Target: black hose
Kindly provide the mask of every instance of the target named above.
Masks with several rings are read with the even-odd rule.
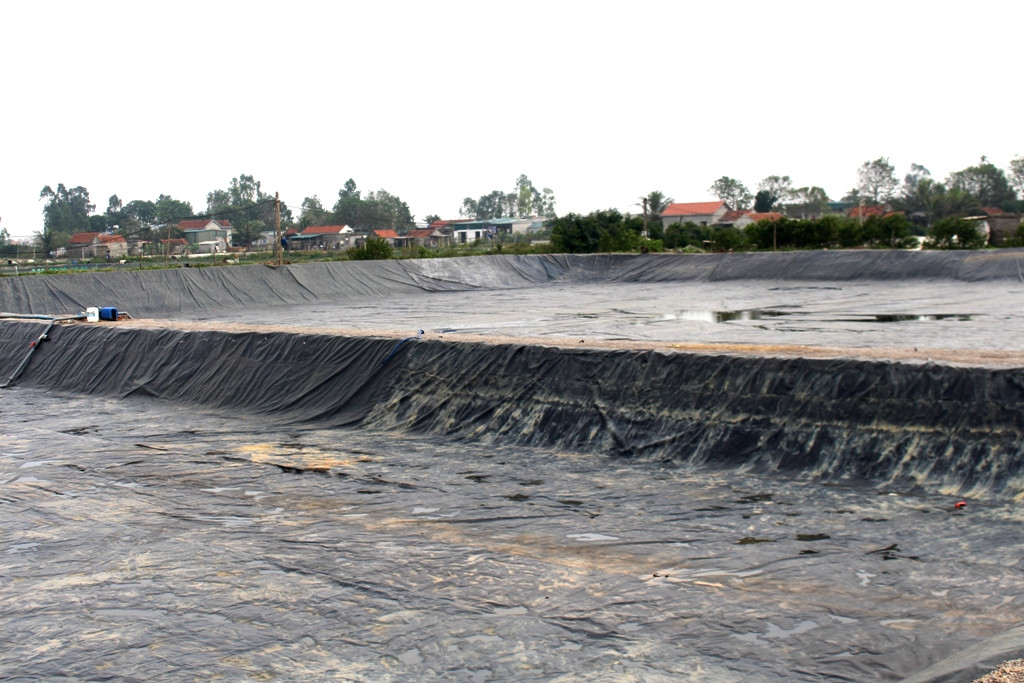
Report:
[[[28,353],[5,383],[0,385],[0,389],[10,388],[21,376],[35,352],[43,342],[49,340],[49,333],[58,322],[86,319],[84,315],[59,317],[42,315],[22,314],[0,313],[0,318],[8,318],[38,320],[48,320],[48,325],[41,335],[34,341],[30,343],[30,347]]]
[[[420,339],[424,333],[423,329],[418,330],[418,334],[414,336],[405,338],[401,340],[395,345],[391,351],[380,363],[378,367],[383,367],[397,352],[400,347],[407,342],[413,340]]]

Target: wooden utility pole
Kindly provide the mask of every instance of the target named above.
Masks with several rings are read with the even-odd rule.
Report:
[[[275,191],[275,226],[277,262],[278,266],[283,265],[283,258],[281,238],[280,207],[279,193]]]

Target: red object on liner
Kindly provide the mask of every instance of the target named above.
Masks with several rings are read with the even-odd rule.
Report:
[[[959,510],[964,509],[967,507],[967,503],[964,501],[959,501],[954,504],[954,507]]]

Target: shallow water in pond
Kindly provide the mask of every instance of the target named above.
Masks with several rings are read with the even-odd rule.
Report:
[[[388,300],[386,306],[375,300],[340,298],[319,303],[204,312],[189,319],[359,329],[424,330],[431,334],[462,333],[739,344],[785,344],[819,346],[914,347],[965,349],[1021,349],[1024,336],[1024,285],[1010,281],[976,283],[954,282],[858,282],[826,285],[810,284],[776,287],[767,283],[745,282],[548,284],[524,289],[480,290],[415,294]]]

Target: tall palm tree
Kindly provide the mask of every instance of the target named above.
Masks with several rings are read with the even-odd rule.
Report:
[[[667,197],[661,192],[656,190],[651,192],[646,196],[641,198],[640,204],[643,208],[644,226],[644,236],[649,235],[648,226],[649,218],[659,218],[661,213],[674,201],[671,197]]]

